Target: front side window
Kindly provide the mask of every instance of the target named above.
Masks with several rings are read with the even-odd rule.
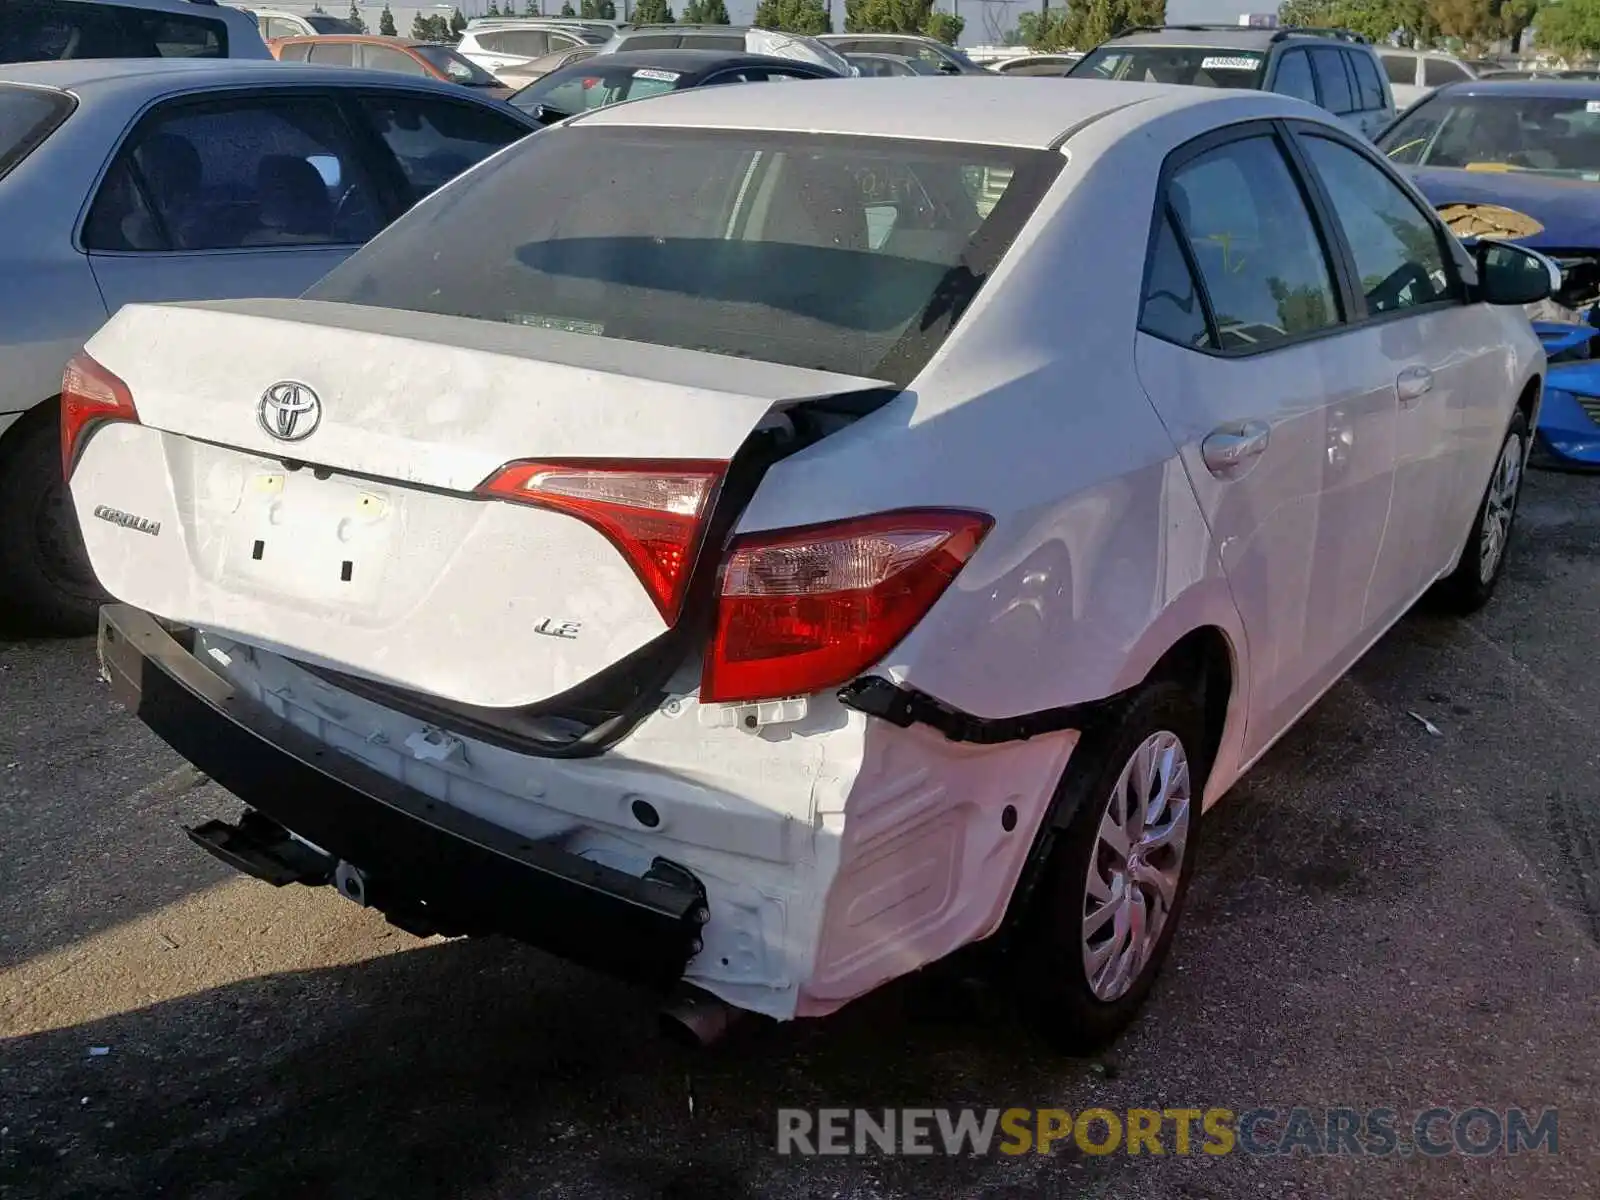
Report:
[[[1444,59],[1427,58],[1423,60],[1424,86],[1431,87],[1438,87],[1448,83],[1470,79],[1471,75],[1457,63]]]
[[[310,47],[309,62],[327,65],[353,66],[356,59],[356,44],[344,42],[301,43]]]
[[[1345,115],[1355,110],[1355,104],[1351,84],[1346,74],[1345,57],[1339,50],[1330,48],[1319,48],[1310,52],[1321,93],[1323,106],[1337,115]]]
[[[75,109],[75,100],[65,92],[0,83],[0,179],[4,177],[49,137]]]
[[[398,163],[411,189],[413,203],[506,145],[529,133],[527,127],[479,106],[406,95],[363,97],[362,107]]]
[[[483,50],[493,53],[509,54],[533,58],[542,56],[549,51],[548,35],[544,31],[532,30],[513,30],[481,35],[478,41]]]
[[[1324,186],[1355,263],[1359,283],[1369,314],[1385,313],[1454,298],[1456,291],[1438,230],[1397,183],[1357,151],[1327,138],[1307,135],[1300,141]]]
[[[1303,50],[1292,50],[1281,57],[1273,87],[1274,91],[1316,104],[1317,99],[1308,56]]]
[[[1259,349],[1339,324],[1341,318],[1328,262],[1305,201],[1278,145],[1271,136],[1263,135],[1230,142],[1200,155],[1173,174],[1167,199],[1198,265],[1223,350]]]
[[[277,55],[280,61],[308,61],[312,47],[310,43],[300,42],[286,43],[279,46]]]
[[[392,48],[367,44],[363,44],[361,48],[362,56],[362,64],[365,68],[415,76],[427,77],[428,73],[423,64],[409,54]]]
[[[1523,171],[1600,183],[1600,104],[1579,95],[1546,96],[1513,94],[1453,96],[1449,92],[1435,95],[1381,137],[1378,144],[1391,162],[1414,167]]]
[[[757,131],[591,128],[579,125],[535,136],[413,212],[306,293],[309,298],[458,316],[686,348],[907,383],[932,354],[996,264],[1065,160],[1045,150]]]
[[[1072,76],[1131,81],[1231,88],[1259,88],[1266,57],[1263,52],[1237,50],[1232,48],[1153,45],[1110,45],[1097,48],[1086,55],[1072,71]]]
[[[88,249],[119,251],[189,251],[274,246],[350,244],[367,240],[381,227],[381,215],[337,107],[321,100],[284,99],[171,108],[143,120],[124,146],[95,199],[83,236]]]

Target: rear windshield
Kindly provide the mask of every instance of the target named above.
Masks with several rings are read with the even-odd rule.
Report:
[[[586,128],[581,125],[539,133],[415,209],[306,293],[307,298],[476,318],[692,349],[908,383],[934,351],[1015,237],[1065,160],[1050,151],[892,139],[666,128]]]
[[[1223,47],[1109,45],[1090,51],[1072,71],[1072,76],[1182,85],[1253,89],[1260,87],[1265,53]]]
[[[95,58],[228,57],[227,27],[217,19],[107,4],[66,3],[61,0],[0,0],[0,63]]]
[[[442,72],[453,82],[466,86],[487,87],[497,87],[502,86],[496,78],[451,48],[443,45],[423,44],[413,47],[413,52]]]
[[[681,72],[665,69],[610,64],[607,56],[598,55],[572,68],[562,68],[518,91],[508,102],[529,114],[542,104],[549,112],[570,116],[630,99],[640,99],[677,90],[683,77]]]
[[[310,13],[302,17],[318,34],[329,35],[355,35],[365,33],[364,29],[350,20],[319,13]]]
[[[76,102],[65,93],[0,83],[0,179],[7,174],[21,162],[57,128],[73,110]]]

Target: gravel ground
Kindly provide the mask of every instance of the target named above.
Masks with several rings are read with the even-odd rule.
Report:
[[[1584,1196],[1599,1180],[1600,806],[1592,714],[1600,709],[1595,597],[1600,594],[1600,480],[1539,474],[1529,484],[1508,577],[1494,604],[1469,623],[1415,614],[1381,643],[1208,819],[1206,851],[1171,965],[1142,1022],[1101,1061],[1056,1058],[1013,1025],[993,998],[929,978],[893,986],[825,1022],[753,1029],[710,1053],[691,1056],[660,1041],[643,995],[514,945],[410,938],[325,890],[277,889],[236,877],[188,844],[176,826],[237,809],[108,700],[87,642],[0,645],[0,1192],[9,1197],[588,1197],[1073,1197]],[[1558,1108],[1559,1151],[1485,1157],[1088,1156],[1064,1143],[1051,1156],[783,1158],[775,1153],[777,1107],[1284,1107],[1290,1106]]]

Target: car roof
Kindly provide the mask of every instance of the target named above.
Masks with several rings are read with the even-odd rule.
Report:
[[[204,86],[269,85],[293,82],[347,83],[373,87],[376,74],[369,69],[266,59],[132,58],[128,59],[82,59],[0,65],[0,83],[11,82],[54,88],[81,95],[147,97]],[[457,96],[462,90],[456,85],[417,76],[397,75],[392,82],[441,90]]]
[[[1129,30],[1125,33],[1107,40],[1103,45],[1158,45],[1191,46],[1269,50],[1273,45],[1290,41],[1338,45],[1370,45],[1368,41],[1345,31],[1306,29],[1292,27],[1272,28],[1194,24]]]
[[[818,41],[831,42],[854,40],[891,40],[930,43],[945,46],[946,44],[926,35],[911,33],[887,32],[848,32],[816,35]]]
[[[323,43],[348,43],[375,44],[405,48],[427,45],[445,45],[441,43],[433,43],[423,39],[404,38],[373,34],[319,34],[315,35],[290,35],[275,38],[271,40],[277,44],[300,43],[312,44]]]
[[[610,64],[643,68],[655,67],[690,72],[704,71],[728,65],[760,65],[790,67],[811,67],[826,72],[826,67],[793,59],[750,52],[709,48],[663,48],[656,50],[624,50],[584,60],[581,65],[591,70]]]
[[[1453,82],[1436,89],[1434,94],[1456,96],[1466,95],[1483,96],[1501,95],[1531,97],[1585,99],[1600,99],[1600,80],[1541,77],[1508,79],[1468,80]]]
[[[571,119],[574,126],[657,126],[828,133],[1046,149],[1056,147],[1068,132],[1116,110],[1149,103],[1150,118],[1178,107],[1211,107],[1228,110],[1231,121],[1282,114],[1286,107],[1298,114],[1309,106],[1268,92],[1050,77],[1013,77],[988,72],[980,75],[930,75],[905,78],[859,77],[830,79],[824,87],[740,87],[735,104],[718,88],[687,88],[640,103],[617,104],[592,110]]]
[[[79,0],[79,2],[102,3],[110,3],[129,8],[217,16],[219,13],[226,17],[235,14],[248,17],[250,14],[234,6],[209,3],[205,0]],[[203,10],[211,9],[209,15]]]

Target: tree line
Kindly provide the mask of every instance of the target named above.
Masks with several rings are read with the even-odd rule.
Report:
[[[856,33],[909,33],[926,35],[955,46],[965,28],[965,18],[934,8],[935,0],[846,0],[844,31]],[[831,9],[821,0],[759,0],[753,23],[762,28],[812,35],[833,32]],[[635,24],[731,24],[725,0],[687,0],[680,14],[674,15],[669,0],[635,0],[628,18]],[[617,20],[616,0],[581,0],[576,10],[570,0],[563,0],[558,11],[547,13],[541,0],[524,0],[520,12],[512,0],[501,6],[498,0],[492,0],[485,15],[490,17],[555,15],[592,20]],[[459,6],[451,16],[415,14],[409,35],[414,39],[448,43],[459,41],[468,21]],[[384,4],[377,32],[387,36],[398,36],[390,5]],[[363,32],[368,28],[355,3],[350,4],[349,20]]]

